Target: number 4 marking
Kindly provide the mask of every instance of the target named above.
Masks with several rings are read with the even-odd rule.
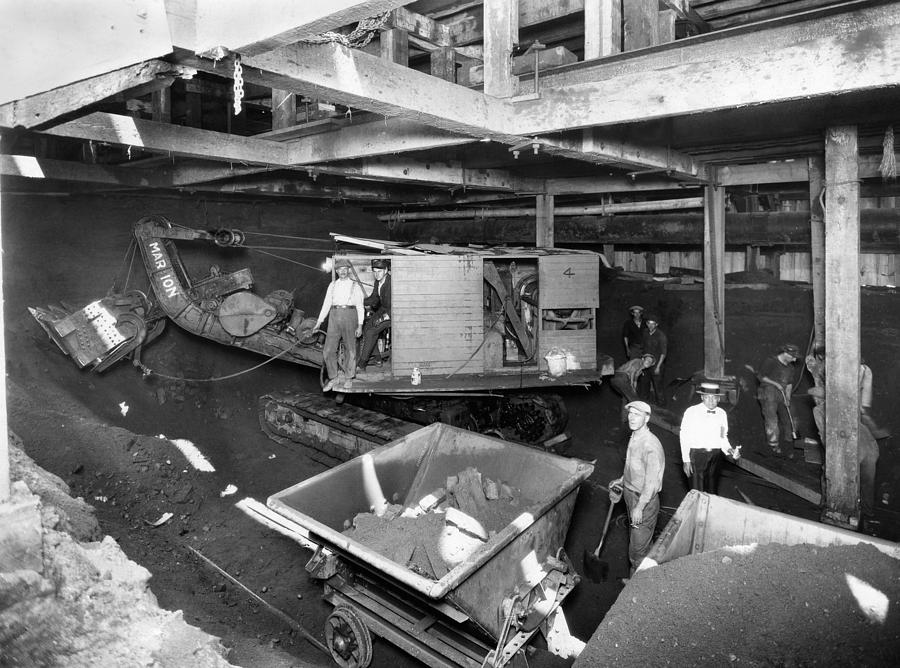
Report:
[[[570,278],[574,276],[576,272],[573,272],[571,267],[568,267],[562,274]]]

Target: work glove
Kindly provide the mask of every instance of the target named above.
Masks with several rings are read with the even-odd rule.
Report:
[[[622,498],[623,494],[621,483],[621,478],[616,480],[610,481],[609,486],[609,496],[610,502],[614,505],[619,502]]]

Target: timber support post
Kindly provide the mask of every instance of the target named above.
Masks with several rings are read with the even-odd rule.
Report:
[[[536,195],[536,246],[543,247],[551,248],[555,246],[554,215],[554,195]]]
[[[705,187],[704,206],[704,246],[703,250],[704,284],[704,375],[708,378],[724,378],[724,265],[725,243],[725,187],[717,184],[717,169],[709,167],[710,184]]]
[[[811,252],[811,279],[813,290],[814,336],[815,346],[824,345],[825,341],[825,216],[821,200],[825,186],[825,162],[823,156],[813,156],[808,159],[810,208]]]
[[[860,225],[857,130],[855,126],[836,126],[828,129],[825,141],[825,340],[826,345],[825,438],[825,505],[822,520],[841,526],[856,527],[859,519],[859,392],[860,344]]]

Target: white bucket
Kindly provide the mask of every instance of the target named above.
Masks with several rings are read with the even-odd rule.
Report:
[[[567,351],[565,356],[566,358],[566,371],[574,371],[582,368],[576,357],[574,353]]]
[[[567,371],[566,360],[566,355],[558,352],[551,352],[545,356],[548,366],[548,371],[550,376],[557,377],[564,375]]]

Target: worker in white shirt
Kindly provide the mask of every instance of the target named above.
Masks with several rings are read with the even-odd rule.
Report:
[[[730,456],[735,460],[740,457],[739,447],[734,448],[729,444],[727,413],[717,405],[723,395],[718,384],[713,382],[702,382],[698,391],[702,402],[688,408],[683,415],[680,430],[680,442],[684,473],[690,482],[691,488],[703,492],[717,493],[719,472],[724,455]]]
[[[328,375],[328,380],[322,390],[326,392],[334,388],[336,384],[355,377],[356,369],[357,338],[361,336],[364,317],[364,291],[358,282],[349,277],[351,266],[350,261],[342,258],[336,260],[334,265],[337,276],[329,285],[314,329],[319,329],[327,316],[328,322],[323,354]],[[337,355],[341,340],[344,344],[343,372],[339,369]]]

